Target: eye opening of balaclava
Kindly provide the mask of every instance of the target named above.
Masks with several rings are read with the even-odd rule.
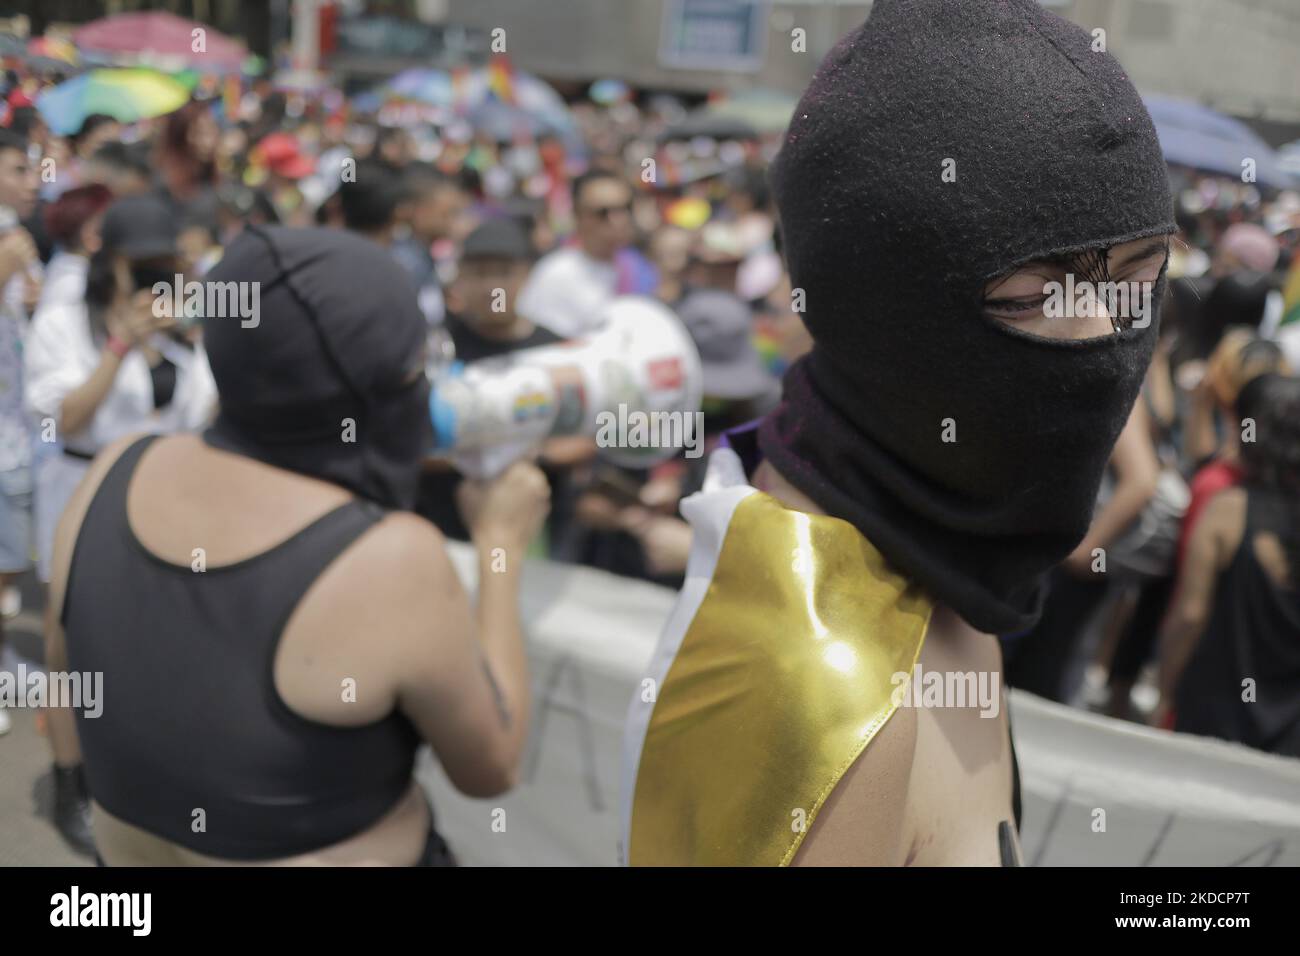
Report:
[[[256,284],[259,314],[252,323],[233,317],[204,315],[205,344],[221,401],[220,415],[204,437],[210,444],[339,484],[388,508],[413,508],[421,461],[433,445],[426,378],[409,374],[420,362],[426,327],[408,278],[384,249],[368,240],[339,230],[248,226],[231,245],[206,282]]]
[[[1015,263],[996,274],[985,277],[979,289],[973,291],[973,296],[979,300],[983,317],[1000,328],[1034,338],[1044,338],[1063,343],[1086,343],[1107,339],[1107,334],[1082,338],[1058,338],[1042,336],[1019,328],[1012,322],[1003,322],[984,310],[988,303],[999,297],[985,292],[990,282],[1007,279],[1027,266],[1042,263],[1060,268],[1097,288],[1116,281],[1110,270],[1109,254],[1118,246],[1144,239],[1156,239],[1168,235],[1162,230],[1112,241],[1104,245],[1091,246],[1038,255],[1028,261]],[[1133,309],[1116,309],[1110,301],[1111,333],[1145,328],[1148,321],[1154,322],[1167,285],[1166,274],[1169,262],[1169,245],[1167,240],[1154,242],[1139,249],[1139,262],[1163,248],[1165,252],[1157,277],[1149,282],[1148,297],[1142,308],[1144,322],[1134,327]],[[1134,280],[1122,278],[1118,282],[1134,284]]]
[[[759,428],[760,447],[779,472],[827,512],[851,522],[901,571],[982,631],[1008,633],[1030,626],[1040,610],[1042,573],[1073,550],[1087,530],[1104,467],[1142,382],[1155,341],[1157,317],[1086,339],[1052,339],[1004,324],[984,313],[986,283],[1038,259],[1068,256],[1092,261],[1079,280],[1102,274],[1097,257],[1118,244],[1174,231],[1167,173],[1152,124],[1135,90],[1113,57],[1091,49],[1091,36],[1028,0],[877,0],[867,22],[830,52],[796,109],[771,173],[792,287],[802,290],[813,349],[786,374],[784,401]],[[1151,299],[1154,313],[1163,287],[1163,269]]]

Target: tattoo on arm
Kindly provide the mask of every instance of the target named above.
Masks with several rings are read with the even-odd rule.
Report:
[[[496,707],[503,726],[509,728],[512,724],[512,716],[502,691],[493,673],[488,661],[480,650],[479,655],[481,667],[491,689]]]

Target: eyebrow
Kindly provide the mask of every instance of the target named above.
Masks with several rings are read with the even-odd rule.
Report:
[[[1167,255],[1169,247],[1168,236],[1162,236],[1154,239],[1138,249],[1125,256],[1113,265],[1113,268],[1118,269],[1150,257],[1158,253],[1163,253]]]
[[[1112,264],[1108,264],[1109,268],[1118,269],[1160,253],[1167,253],[1169,248],[1168,236],[1159,236]],[[1046,264],[1071,269],[1078,265],[1080,252],[1045,255],[1024,264],[1021,269],[1038,264]]]
[[[1116,262],[1112,266],[1108,264],[1107,271],[1120,269],[1159,253],[1169,254],[1169,236],[1161,236],[1153,239]],[[1038,264],[1046,264],[1068,269],[1076,269],[1079,253],[1062,253],[1045,256],[1024,264],[1021,268],[1026,268]],[[1001,277],[993,292],[1016,273],[1011,273]],[[1002,301],[990,298],[986,297],[986,301]]]

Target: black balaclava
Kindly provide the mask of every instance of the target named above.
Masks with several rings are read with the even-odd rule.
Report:
[[[428,380],[420,373],[426,326],[407,274],[385,249],[368,240],[340,230],[249,227],[231,244],[204,283],[259,283],[260,314],[253,320],[213,315],[204,316],[204,341],[220,396],[220,416],[204,436],[210,444],[343,486],[388,508],[412,509],[422,460],[433,446]]]
[[[1155,323],[1088,340],[1053,340],[1007,328],[984,315],[981,304],[985,282],[1040,257],[1105,248],[1174,230],[1166,170],[1151,119],[1126,75],[1111,55],[1091,50],[1092,36],[1027,0],[878,0],[867,22],[832,49],[799,103],[771,172],[792,284],[805,295],[803,318],[814,348],[786,374],[783,403],[760,426],[760,448],[781,474],[830,514],[850,521],[897,567],[980,630],[1006,633],[1032,625],[1041,607],[1040,575],[1068,554],[1086,534],[1103,468],[1140,388],[1156,337]]]

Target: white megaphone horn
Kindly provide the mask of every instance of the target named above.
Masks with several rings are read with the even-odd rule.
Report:
[[[434,378],[430,408],[436,434],[435,454],[450,458],[462,473],[475,478],[490,477],[552,436],[583,435],[594,437],[600,454],[619,464],[645,468],[684,450],[697,458],[703,447],[701,414],[702,378],[697,349],[675,314],[657,300],[641,296],[625,296],[610,300],[601,330],[583,338],[525,350],[464,365],[453,364]]]

